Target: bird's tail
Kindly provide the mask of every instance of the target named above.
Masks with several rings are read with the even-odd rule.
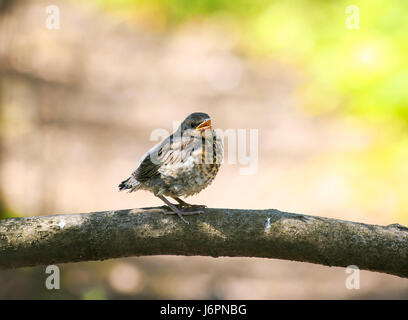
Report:
[[[127,179],[123,181],[119,184],[119,191],[130,189],[129,192],[135,191],[135,190],[139,189],[140,185],[139,181],[137,181],[135,177],[132,176]]]

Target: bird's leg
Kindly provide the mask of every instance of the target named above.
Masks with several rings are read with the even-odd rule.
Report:
[[[184,212],[182,211],[169,201],[164,197],[160,195],[158,195],[159,198],[168,205],[173,212],[171,213],[167,213],[166,211],[166,214],[177,214],[186,224],[190,224],[189,223],[188,221],[184,219],[183,215],[194,215],[203,213],[202,211],[188,212]]]
[[[205,208],[208,206],[204,205],[196,205],[190,204],[177,197],[171,197],[178,202],[180,207],[183,208]]]

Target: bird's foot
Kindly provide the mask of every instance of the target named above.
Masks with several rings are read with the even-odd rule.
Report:
[[[186,204],[177,204],[176,207],[180,209],[203,209],[208,207],[205,205],[199,205],[184,203]]]
[[[190,224],[189,223],[183,216],[197,215],[200,214],[204,213],[204,211],[190,211],[186,212],[186,211],[175,208],[167,207],[171,210],[163,210],[164,214],[170,215],[174,215],[177,214],[186,224]]]
[[[164,213],[169,215],[180,214],[183,216],[196,215],[202,214],[205,212],[203,211],[189,211],[187,212],[182,210],[178,210],[178,212],[174,212],[171,208],[168,208],[172,211],[164,211]]]
[[[207,206],[205,205],[200,205],[190,204],[177,197],[172,198],[174,199],[179,203],[175,206],[178,208],[182,209],[186,208],[191,209],[200,209],[207,208]]]
[[[172,210],[170,211],[164,211],[165,214],[177,214],[186,224],[190,223],[186,220],[185,220],[183,216],[186,215],[195,215],[200,214],[205,212],[201,210],[195,211],[191,211],[187,212],[181,209],[169,201],[164,197],[160,195],[157,196],[161,199],[161,200],[167,204],[167,206]],[[180,205],[184,204],[189,205],[186,203],[182,200],[178,198],[173,198],[178,201]],[[189,208],[190,210],[191,206],[191,204]]]

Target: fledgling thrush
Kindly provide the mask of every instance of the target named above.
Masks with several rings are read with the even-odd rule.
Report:
[[[203,214],[203,210],[187,211],[183,209],[203,208],[207,206],[189,204],[178,197],[187,197],[196,194],[208,186],[213,180],[217,174],[223,158],[223,147],[221,139],[212,128],[210,116],[204,113],[192,113],[186,118],[175,132],[160,143],[156,145],[145,154],[135,170],[128,179],[124,180],[119,186],[120,191],[128,189],[130,193],[139,190],[146,190],[150,191],[168,205],[172,211],[167,213],[178,215],[184,222],[188,224],[183,215]],[[174,205],[164,197],[169,196],[176,200],[180,204]]]

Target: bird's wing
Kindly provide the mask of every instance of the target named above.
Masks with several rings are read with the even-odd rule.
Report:
[[[137,169],[131,174],[140,182],[144,182],[149,180],[160,175],[159,169],[164,165],[180,162],[184,159],[188,150],[188,146],[191,139],[184,138],[171,136],[159,143],[146,153],[139,165]]]
[[[160,168],[160,165],[153,163],[151,159],[150,154],[147,154],[143,160],[140,163],[137,169],[134,171],[132,175],[136,178],[136,180],[140,182],[144,182],[159,175],[158,169]]]

